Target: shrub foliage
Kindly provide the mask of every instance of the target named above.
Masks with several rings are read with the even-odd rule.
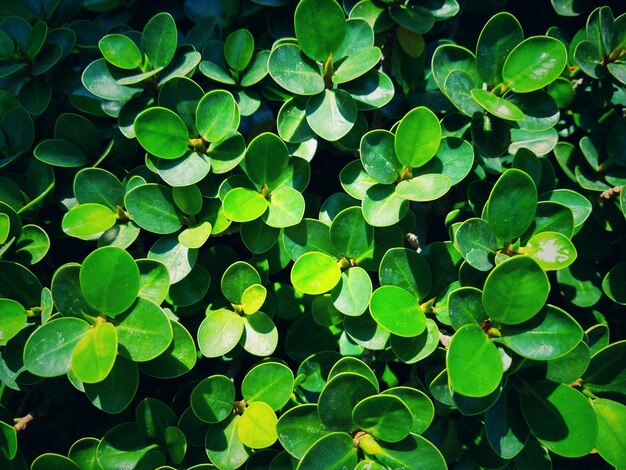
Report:
[[[619,7],[567,0],[520,2],[469,0],[225,0],[170,2],[131,0],[27,0],[0,4],[0,468],[33,470],[218,469],[543,469],[576,463],[623,468],[626,461],[626,330],[623,320],[626,284],[626,15]]]

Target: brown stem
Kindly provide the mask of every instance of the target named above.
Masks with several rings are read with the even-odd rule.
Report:
[[[17,432],[25,430],[28,424],[35,418],[32,412],[20,418],[15,418],[14,421],[15,423],[14,428]]]

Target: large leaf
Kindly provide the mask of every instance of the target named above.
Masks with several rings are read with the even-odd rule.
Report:
[[[461,327],[454,335],[450,343],[446,358],[446,364],[451,388],[457,393],[470,397],[483,397],[488,395],[496,389],[500,383],[503,373],[503,367],[499,352],[487,335],[478,325],[469,324]]]
[[[519,256],[508,259],[495,267],[488,276],[483,289],[483,305],[486,312],[493,320],[510,325],[522,323],[536,315],[544,305],[550,289],[549,281],[544,271],[532,258]]]
[[[305,54],[314,60],[324,61],[341,46],[346,34],[346,23],[343,11],[335,0],[303,0],[298,4],[294,16],[294,26],[297,39]]]
[[[508,56],[503,66],[502,77],[507,86],[516,92],[525,93],[538,90],[550,84],[561,74],[567,62],[567,52],[562,42],[557,39],[546,36],[534,36],[523,41],[514,48]]]

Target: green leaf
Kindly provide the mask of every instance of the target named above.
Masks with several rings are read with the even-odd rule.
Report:
[[[518,121],[517,124],[521,129],[528,131],[544,131],[555,126],[558,121],[560,116],[559,109],[554,99],[544,91],[539,90],[531,93],[513,94],[508,97],[509,102],[517,106],[522,112],[524,116],[522,120]]]
[[[481,271],[489,271],[494,265],[494,259],[496,252],[500,247],[496,237],[485,220],[477,218],[470,218],[461,224],[456,232],[454,240],[456,245],[463,256],[471,266]]]
[[[446,76],[442,86],[442,92],[447,96],[457,109],[468,116],[472,116],[478,112],[482,113],[483,109],[471,95],[471,90],[476,88],[479,84],[469,74],[462,70],[457,69],[452,71]]]
[[[250,403],[257,401],[261,401],[268,404],[273,410],[278,411],[286,405],[292,395],[294,384],[294,379],[293,374],[287,366],[276,362],[265,362],[254,367],[247,373],[242,382],[241,387],[241,392],[245,400]]]
[[[266,299],[267,291],[265,287],[259,284],[253,284],[245,289],[241,297],[241,307],[245,314],[252,314],[258,311],[263,305]]]
[[[90,326],[86,321],[76,318],[60,318],[48,322],[35,331],[28,339],[24,347],[24,365],[33,374],[44,377],[53,377],[65,374],[70,371],[72,353],[79,342],[89,330]]]
[[[338,252],[349,258],[358,258],[366,252],[371,246],[373,242],[374,230],[364,219],[361,209],[357,207],[351,207],[343,210],[334,218],[330,228],[330,238],[333,245]]]
[[[244,445],[255,449],[259,449],[269,447],[279,438],[276,429],[277,418],[274,412],[270,406],[264,402],[260,401],[255,402],[249,403],[239,421],[237,431],[239,438]]]
[[[360,429],[370,434],[375,438],[388,442],[398,442],[405,438],[409,433],[413,424],[413,420],[411,412],[407,405],[398,397],[391,395],[376,395],[364,399],[357,404],[352,413],[352,418],[355,425]]]
[[[271,249],[276,243],[279,237],[280,233],[279,229],[267,226],[262,219],[257,219],[241,225],[240,234],[243,242],[247,249],[256,254],[264,253]]]
[[[420,5],[410,4],[402,4],[398,5],[392,5],[389,10],[390,16],[401,26],[413,32],[422,34],[428,32],[433,26],[435,21],[431,12],[426,8]]]
[[[72,168],[84,166],[87,162],[87,158],[83,150],[72,142],[62,139],[47,139],[39,143],[33,151],[35,157],[42,162],[52,166],[56,166],[64,168]]]
[[[171,408],[161,401],[151,398],[144,398],[137,406],[135,412],[135,416],[137,423],[141,428],[143,432],[156,439],[163,439],[167,428],[176,424],[177,420],[177,416]]]
[[[283,140],[287,142],[296,143],[304,142],[313,137],[314,134],[306,120],[306,99],[295,97],[286,101],[280,109],[277,118],[277,127],[278,133]]]
[[[377,227],[387,227],[398,223],[407,214],[409,207],[408,200],[400,196],[396,191],[396,187],[389,185],[377,184],[372,180],[373,184],[366,188],[363,198],[362,209],[365,220],[371,225]],[[360,166],[360,162],[356,163]],[[357,185],[361,185],[359,181]]]
[[[390,78],[383,72],[379,70],[370,70],[360,77],[348,83],[342,84],[340,88],[349,93],[355,102],[358,110],[364,111],[367,110],[374,110],[382,108],[390,102],[394,96],[394,85]]]
[[[482,291],[474,287],[467,286],[452,290],[448,296],[448,313],[451,325],[456,330],[467,324],[481,325],[488,317],[483,308],[482,303]]]
[[[545,231],[537,234],[530,238],[526,245],[521,251],[531,257],[545,270],[557,270],[565,268],[574,262],[577,256],[577,252],[575,247],[571,241],[563,234],[556,232]]]
[[[15,428],[3,422],[0,422],[0,452],[5,460],[13,460],[17,453],[18,448],[17,433]]]
[[[492,320],[509,325],[514,325],[525,322],[537,314],[543,306],[548,296],[550,286],[547,276],[535,260],[529,257],[518,256],[506,260],[495,267],[488,276],[484,286],[483,295],[483,307]]]
[[[431,110],[422,106],[413,109],[403,117],[398,126],[396,131],[395,142],[395,149],[398,160],[404,165],[411,168],[419,167],[425,164],[436,154],[439,147],[442,134],[441,127],[437,118]]]
[[[246,289],[251,286],[261,283],[261,279],[256,269],[246,262],[240,261],[234,263],[225,270],[221,280],[221,288],[223,293],[226,298],[233,303],[238,304],[242,303],[242,297]]]
[[[405,405],[407,405],[411,413],[412,418],[411,433],[420,434],[428,428],[434,417],[434,406],[426,394],[417,389],[405,386],[399,386],[390,388],[382,392],[382,395],[391,395],[400,398]]]
[[[224,57],[229,66],[234,70],[238,72],[244,70],[251,61],[254,50],[254,39],[251,33],[246,29],[240,29],[230,33],[226,39],[224,46]]]
[[[127,36],[120,34],[110,34],[105,36],[98,42],[98,46],[101,52],[107,61],[113,65],[120,68],[129,70],[138,68],[141,64],[143,58],[141,52],[133,40]]]
[[[336,309],[345,315],[352,316],[360,316],[367,308],[372,290],[372,283],[370,278],[366,271],[357,266],[342,272],[340,281],[331,291],[331,298]]]
[[[140,284],[139,270],[136,263],[130,254],[124,250],[116,247],[102,247],[94,251],[86,257],[80,269],[80,282],[81,290],[88,304],[102,314],[113,317],[123,312],[132,305],[138,295]]]
[[[516,169],[509,169],[503,173],[496,183],[492,190],[487,203],[486,219],[492,232],[500,239],[504,241],[511,241],[518,237],[529,227],[533,220],[537,205],[537,192],[533,180],[525,173]]]
[[[289,157],[289,153],[285,144],[279,137],[272,133],[267,132],[259,135],[252,140],[248,146],[244,160],[245,164],[246,173],[251,180],[260,187],[275,180],[284,172],[287,167]]]
[[[485,433],[488,441],[493,450],[501,457],[505,459],[509,459],[513,458],[523,450],[529,437],[529,430],[522,415],[519,403],[519,396],[517,392],[511,388],[507,388],[499,397],[495,404],[485,413]]]
[[[457,393],[470,397],[484,397],[495,391],[502,379],[503,373],[503,367],[499,352],[487,335],[477,324],[467,324],[458,329],[452,338],[446,357],[446,364],[451,388]]]
[[[610,299],[619,304],[626,305],[626,263],[622,262],[613,267],[605,276],[602,282],[602,288],[605,293]]]
[[[151,18],[145,26],[141,38],[141,45],[142,49],[149,59],[150,64],[153,68],[166,67],[173,59],[176,51],[177,43],[177,35],[176,26],[173,17],[168,13],[163,12],[158,14]]]
[[[536,360],[552,360],[563,356],[574,349],[582,339],[583,335],[582,328],[571,316],[561,309],[550,305],[545,305],[539,313],[530,320],[518,325],[504,325],[499,328],[503,336],[494,340],[502,343],[521,356]]]
[[[120,424],[110,429],[103,437],[97,449],[97,459],[102,468],[134,468],[140,470],[146,470],[150,468],[156,468],[165,463],[166,457],[160,448],[158,443],[144,433],[136,422]]]
[[[333,0],[303,0],[298,4],[294,16],[294,25],[296,37],[305,54],[315,61],[325,61],[333,52],[337,51],[343,42],[346,34],[346,21],[343,11],[337,2]]]
[[[12,338],[17,335],[27,322],[27,313],[23,306],[20,303],[10,299],[0,299],[0,345],[5,345]]]
[[[358,452],[350,435],[344,432],[331,432],[322,437],[313,444],[307,451],[298,465],[298,470],[315,470],[320,468],[324,468],[330,470],[337,470],[345,468],[355,468],[358,458]]]
[[[493,16],[484,26],[479,36],[476,48],[476,66],[482,79],[490,85],[495,85],[501,82],[502,78],[501,75],[503,66],[506,59],[509,54],[513,49],[517,45],[523,40],[523,33],[522,28],[519,22],[514,16],[507,12],[502,12]]]
[[[561,74],[567,62],[567,53],[564,45],[557,39],[546,36],[534,36],[519,43],[508,56],[503,66],[502,73],[503,80],[509,88],[518,93],[526,93],[541,89],[552,82]]]
[[[84,168],[77,173],[74,179],[74,194],[79,204],[96,203],[107,207],[115,212],[117,206],[123,206],[125,191],[122,185],[116,176],[109,172],[98,168]]]
[[[299,223],[302,219],[305,209],[305,200],[301,193],[297,190],[291,187],[281,187],[270,194],[268,209],[262,216],[263,220],[268,226],[276,228],[283,228],[293,226]]]
[[[137,138],[140,144],[150,153],[160,158],[169,159],[175,159],[181,157],[187,150],[189,137],[187,128],[182,119],[175,113],[167,108],[159,107],[151,107],[138,114],[134,122],[134,127]]]
[[[105,206],[93,203],[88,203],[84,204],[80,204],[74,207],[63,217],[62,224],[62,229],[67,235],[87,240],[91,240],[99,237],[102,233],[115,225],[116,221],[115,213]]]
[[[381,50],[377,47],[366,47],[358,50],[344,60],[337,68],[332,76],[332,82],[338,84],[339,84],[351,81],[361,76],[374,67],[379,61],[381,57]]]
[[[626,406],[618,402],[601,398],[596,399],[591,402],[598,421],[598,435],[595,447],[602,458],[612,465],[617,467],[623,462],[626,457],[626,443],[624,441],[626,418]]]
[[[244,326],[244,331],[239,344],[249,353],[258,356],[268,356],[275,352],[278,342],[278,331],[271,318],[261,311],[247,315],[243,318]]]
[[[335,259],[324,253],[312,251],[301,255],[296,261],[291,270],[291,281],[293,286],[304,293],[313,295],[322,294],[331,290],[341,280],[341,271]]]
[[[488,91],[477,88],[470,90],[471,97],[483,108],[495,116],[510,121],[519,121],[524,119],[524,113],[519,107],[509,101],[494,94]]]
[[[391,285],[380,287],[374,291],[370,299],[370,311],[373,318],[383,327],[392,333],[404,337],[410,337],[417,336],[425,330],[426,326],[426,318],[415,296],[406,290],[400,287]]]
[[[306,110],[307,122],[310,127],[316,134],[325,139],[332,142],[340,139],[346,135],[352,128],[356,122],[357,114],[357,110],[355,102],[349,94],[342,90],[328,90],[311,97],[307,103]]]
[[[272,50],[268,60],[268,69],[269,73],[276,83],[290,92],[299,95],[315,95],[324,91],[325,86],[322,74],[321,69],[317,64],[303,54],[302,50],[296,44],[282,44]]]
[[[395,192],[401,197],[408,200],[418,202],[425,202],[435,200],[441,197],[447,193],[451,186],[450,178],[442,174],[433,173],[417,176],[408,180],[401,181],[395,188]]]
[[[361,140],[360,145],[360,157],[365,171],[373,178],[380,183],[385,184],[391,184],[395,182],[403,171],[402,165],[398,160],[395,154],[394,141],[394,134],[385,130],[374,130],[365,134]]]
[[[33,470],[78,470],[79,468],[76,464],[66,457],[58,454],[47,453],[39,455],[32,463],[31,468]]]
[[[322,391],[318,403],[319,415],[323,424],[331,430],[337,431],[341,430],[349,432],[358,428],[352,421],[352,412],[354,408],[362,399],[376,394],[377,390],[370,380],[362,375],[350,372],[343,372],[330,379]]]
[[[196,123],[197,129],[203,139],[209,142],[217,142],[224,138],[230,131],[234,131],[238,128],[240,119],[238,107],[233,96],[230,92],[222,90],[214,90],[207,93],[199,102],[196,109]]]
[[[205,444],[206,452],[211,462],[219,468],[237,468],[243,465],[250,456],[252,451],[242,443],[238,436],[238,428],[241,416],[232,413],[226,420],[210,425],[206,433]]]
[[[581,457],[589,453],[593,448],[596,442],[598,433],[598,426],[594,411],[588,399],[575,389],[563,384],[545,381],[541,381],[525,386],[522,396],[521,406],[524,417],[535,437],[552,452],[558,455],[566,457]]]
[[[188,372],[194,367],[197,357],[196,347],[192,338],[188,331],[181,325],[177,322],[171,322],[173,334],[173,338],[167,349],[155,359],[140,364],[142,371],[154,377],[163,378],[175,378]]]
[[[424,165],[418,169],[413,171],[414,176],[424,175],[434,173],[440,173],[450,179],[451,185],[455,185],[461,181],[468,175],[472,168],[474,160],[474,150],[472,146],[468,141],[450,136],[442,138],[441,144],[435,156]]]
[[[159,238],[153,245],[148,253],[148,258],[156,260],[165,265],[169,273],[170,283],[173,284],[179,282],[190,273],[196,261],[198,255],[198,251],[187,247],[179,243],[176,235],[170,235]]]
[[[167,234],[175,232],[182,227],[182,218],[179,214],[176,208],[171,189],[165,186],[156,184],[146,184],[136,187],[127,193],[125,199],[125,204],[131,218],[141,227],[151,232],[159,234]]]
[[[231,351],[238,343],[243,333],[244,325],[241,317],[233,312],[226,309],[221,309],[209,313],[199,326],[197,335],[198,346],[203,355],[207,357],[219,357]]]
[[[432,277],[430,268],[423,256],[415,251],[404,248],[393,248],[386,251],[381,261],[379,268],[379,279],[382,286],[389,285],[396,286],[410,292],[419,300],[424,299],[430,291],[432,286]]]
[[[431,442],[420,436],[411,434],[401,441],[396,443],[388,443],[384,442],[378,443],[368,436],[361,440],[361,446],[367,453],[375,456],[376,460],[387,468],[410,468],[415,462],[419,462],[425,468],[436,470],[445,470],[447,467],[445,460],[440,452]]]
[[[254,190],[243,187],[238,187],[230,190],[223,199],[223,208],[225,216],[229,219],[235,222],[248,222],[257,219],[267,210],[269,203],[261,194]]]
[[[317,404],[302,404],[294,407],[282,414],[277,424],[278,439],[287,452],[296,458],[301,459],[317,440],[325,436],[329,433],[328,429],[323,425],[319,417]]]
[[[173,337],[172,327],[169,320],[161,308],[155,302],[139,297],[129,309],[122,314],[117,316],[114,323],[116,328],[120,354],[136,362],[143,362],[153,359],[163,353],[169,347]]]
[[[626,394],[626,369],[624,366],[624,358],[626,351],[626,341],[617,341],[603,348],[592,356],[590,364],[583,376],[585,387],[595,393],[616,393],[622,395]]]
[[[235,398],[235,387],[232,381],[227,377],[223,375],[213,375],[199,382],[191,392],[190,403],[194,414],[202,421],[208,423],[217,423],[222,421],[232,414]]]
[[[84,383],[95,383],[100,382],[105,379],[112,369],[116,359],[118,346],[118,342],[116,328],[112,323],[105,322],[103,323],[98,323],[83,336],[75,347],[71,357],[71,370],[77,379]]]

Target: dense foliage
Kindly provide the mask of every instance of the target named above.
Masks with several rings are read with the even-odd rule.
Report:
[[[462,469],[626,468],[626,189],[626,16],[623,3],[602,6],[590,0],[515,1],[497,0],[188,0],[179,2],[131,0],[6,0],[0,6],[0,468],[46,470],[187,469]]]

